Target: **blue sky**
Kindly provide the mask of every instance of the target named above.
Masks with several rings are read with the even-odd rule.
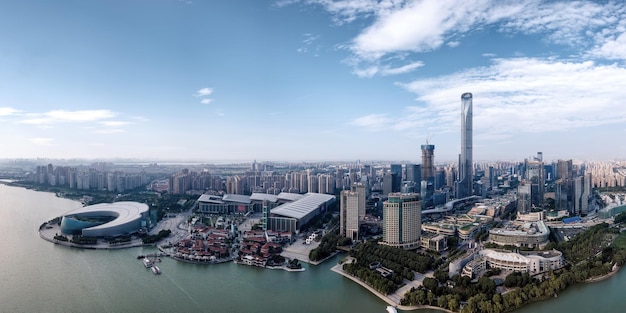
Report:
[[[489,0],[431,1],[352,0],[206,1],[51,1],[7,0],[0,2],[0,158],[138,158],[156,160],[234,161],[261,160],[420,160],[420,147],[426,140],[435,145],[436,162],[455,161],[460,150],[460,97],[463,92],[474,93],[474,160],[519,160],[543,150],[545,159],[572,158],[580,160],[622,159],[626,152],[623,137],[626,133],[626,4],[620,1],[511,1]]]

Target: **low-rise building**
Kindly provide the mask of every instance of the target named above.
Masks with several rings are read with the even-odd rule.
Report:
[[[535,222],[512,222],[506,225],[502,228],[497,228],[489,230],[489,241],[501,245],[512,245],[520,247],[523,246],[533,248],[538,246],[542,246],[548,243],[549,239],[550,230],[543,221],[539,221]]]
[[[488,249],[480,250],[478,255],[485,260],[487,267],[520,272],[526,272],[533,274],[559,269],[564,266],[564,260],[561,252],[556,250],[544,251],[531,251],[519,253]],[[471,262],[466,265],[467,267]]]
[[[420,239],[422,248],[438,252],[446,251],[448,247],[447,244],[447,240],[446,236],[442,235],[435,235],[427,233],[423,233]]]
[[[487,266],[487,262],[485,258],[478,256],[472,260],[467,263],[463,268],[461,275],[464,276],[470,277],[472,279],[479,277],[486,271]]]

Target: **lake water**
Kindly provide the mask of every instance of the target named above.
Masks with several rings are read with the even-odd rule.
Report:
[[[79,202],[58,198],[54,194],[34,191],[0,184],[0,282],[0,312],[365,312],[380,313],[385,312],[386,303],[351,281],[329,270],[339,260],[340,255],[318,266],[304,264],[305,272],[291,272],[263,269],[229,263],[205,266],[183,263],[166,258],[159,265],[163,275],[153,275],[135,256],[157,251],[153,248],[135,248],[116,250],[84,250],[57,246],[38,237],[37,228],[45,221],[81,206]],[[570,288],[556,299],[535,304],[518,311],[523,313],[538,312],[625,312],[626,300],[620,293],[626,289],[626,271],[622,271],[607,281]]]

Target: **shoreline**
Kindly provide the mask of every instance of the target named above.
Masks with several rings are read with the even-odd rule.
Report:
[[[591,283],[603,281],[608,279],[612,277],[618,273],[620,271],[621,267],[618,266],[615,270],[608,273],[604,275],[590,278],[584,281],[584,283]]]
[[[437,310],[442,312],[455,313],[455,312],[441,307],[429,305],[408,306],[400,305],[399,303],[395,303],[388,295],[384,295],[356,277],[350,275],[344,272],[342,268],[343,263],[338,263],[330,269],[332,271],[349,279],[363,287],[388,304],[398,309],[405,311],[415,311],[425,309]],[[582,283],[589,284],[606,280],[612,277],[618,273],[621,267],[617,267],[617,269],[604,275],[587,279]],[[553,298],[551,296],[540,300],[530,302],[524,306],[532,303],[545,301]]]
[[[141,247],[147,246],[145,247],[155,246],[155,244],[132,243],[126,244],[122,244],[111,246],[112,245],[107,246],[95,245],[82,245],[49,238],[45,236],[39,231],[38,231],[40,238],[52,243],[63,246],[73,248],[85,249],[96,250],[112,250],[132,248]]]
[[[401,310],[406,311],[411,311],[425,309],[437,310],[442,312],[455,313],[455,312],[440,307],[429,305],[407,306],[396,303],[390,298],[386,295],[384,295],[370,286],[363,282],[357,278],[350,275],[344,272],[342,268],[342,263],[338,263],[338,264],[332,267],[330,270],[344,277],[349,279],[370,291],[374,295],[378,297],[389,305]]]
[[[242,262],[235,260],[232,262],[238,265],[243,265],[247,266],[256,267],[264,269],[277,270],[283,270],[289,272],[301,272],[306,270],[306,269],[302,267],[298,269],[291,269],[284,265],[280,266],[259,266],[246,264]]]

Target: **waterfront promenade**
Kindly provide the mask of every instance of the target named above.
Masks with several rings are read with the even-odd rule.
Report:
[[[319,262],[314,262],[309,259],[309,255],[310,251],[318,247],[320,243],[315,241],[310,244],[306,245],[303,239],[298,239],[288,246],[284,247],[281,253],[282,256],[291,259],[297,259],[300,261],[315,265],[319,264]]]
[[[426,305],[412,306],[405,306],[400,304],[404,294],[414,287],[416,288],[421,285],[425,277],[433,277],[433,272],[429,272],[423,275],[418,273],[416,274],[416,278],[412,281],[403,286],[391,294],[385,295],[381,293],[357,278],[343,271],[342,265],[347,262],[352,262],[353,258],[348,256],[342,263],[339,263],[331,268],[332,271],[345,277],[362,286],[388,304],[404,311],[408,311],[422,309],[432,309],[452,313],[454,312],[439,307]]]

